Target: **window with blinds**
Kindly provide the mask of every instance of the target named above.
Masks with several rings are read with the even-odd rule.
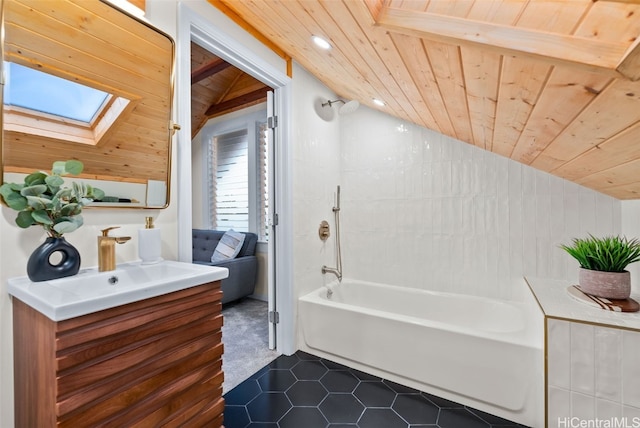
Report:
[[[268,135],[269,129],[266,122],[256,124],[258,133],[257,139],[258,165],[257,181],[258,195],[258,210],[259,208],[257,232],[260,241],[268,241],[269,231],[268,221],[269,211],[269,182],[268,159]]]
[[[267,241],[269,233],[268,220],[269,210],[268,129],[266,122],[256,122],[254,127],[250,124],[251,132],[245,129],[216,136],[211,140],[209,158],[210,172],[208,185],[212,228],[219,230],[251,231],[257,234],[260,241]]]
[[[214,229],[223,230],[233,229],[236,231],[249,232],[249,200],[248,165],[248,146],[247,129],[215,137],[212,145],[213,151],[213,160],[215,167],[214,183],[213,190],[214,194],[212,200],[216,203],[212,213],[212,221]]]

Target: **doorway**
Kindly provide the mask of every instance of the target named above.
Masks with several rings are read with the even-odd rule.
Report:
[[[213,229],[221,232],[234,231],[245,235],[246,248],[239,260],[232,262],[228,280],[224,280],[222,286],[224,294],[222,312],[224,319],[222,330],[224,346],[223,363],[224,376],[223,393],[227,392],[279,356],[275,348],[276,337],[269,323],[269,307],[275,307],[275,298],[270,291],[269,264],[272,257],[269,240],[274,238],[269,222],[272,198],[270,185],[273,181],[272,137],[268,124],[267,105],[271,88],[193,42],[191,46],[191,102],[193,225],[194,229]]]
[[[178,216],[178,253],[181,261],[191,261],[191,240],[193,195],[191,181],[191,125],[191,116],[190,95],[191,91],[190,54],[192,41],[203,47],[228,63],[263,82],[274,90],[274,114],[278,119],[278,127],[273,130],[275,152],[274,161],[282,167],[275,173],[272,189],[275,201],[273,208],[279,219],[278,225],[270,224],[279,239],[271,244],[273,249],[269,252],[270,270],[274,291],[277,283],[278,294],[273,298],[273,304],[277,310],[277,315],[272,318],[279,321],[273,328],[277,338],[275,345],[277,352],[289,355],[296,351],[293,330],[292,266],[282,261],[291,260],[292,248],[292,234],[291,219],[292,215],[290,174],[289,127],[290,79],[279,70],[211,23],[211,17],[207,20],[207,13],[192,10],[190,5],[180,4],[177,55],[178,79],[176,87],[179,122],[183,125],[178,134],[177,150]]]

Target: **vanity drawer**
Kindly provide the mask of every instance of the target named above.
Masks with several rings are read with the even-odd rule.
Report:
[[[52,321],[19,300],[14,298],[14,336],[16,400],[16,425],[45,427],[56,426],[178,426],[202,420],[214,427],[224,408],[222,396],[222,325],[220,280],[60,322]]]

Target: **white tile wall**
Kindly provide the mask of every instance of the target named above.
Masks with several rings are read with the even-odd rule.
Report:
[[[640,371],[637,360],[640,353],[640,332],[631,331],[553,319],[547,319],[548,427],[567,426],[558,423],[559,418],[577,418],[584,421],[597,419],[608,420],[615,418],[628,417],[627,422],[631,424],[633,417],[640,416]]]
[[[336,99],[336,95],[329,90],[306,71],[294,63],[293,98],[293,119],[295,132],[292,137],[293,179],[294,243],[294,285],[297,295],[303,295],[322,285],[324,280],[332,280],[336,277],[323,277],[320,270],[322,265],[335,265],[334,242],[332,237],[324,243],[318,238],[318,228],[322,219],[330,222],[333,237],[335,233],[332,209],[336,185],[340,184],[340,150],[339,117],[336,113],[332,121],[326,121],[316,114],[315,107],[318,100]]]
[[[594,327],[590,325],[578,323],[571,323],[570,328],[570,352],[571,374],[571,390],[579,392],[593,396],[595,392],[595,357],[594,334]]]
[[[622,201],[622,231],[627,237],[634,238],[632,237],[640,238],[640,199],[638,200],[632,200]],[[631,273],[632,288],[636,290],[640,290],[640,262],[629,265],[628,269]]]
[[[571,390],[571,347],[567,345],[571,344],[571,324],[567,322],[550,319],[547,322],[548,339],[547,346],[547,354],[549,361],[554,363],[548,365],[548,385],[566,390]]]
[[[341,118],[340,135],[341,168],[340,179],[343,189],[342,220],[345,274],[350,277],[410,287],[475,294],[510,299],[517,280],[527,275],[573,280],[577,278],[577,263],[557,246],[588,234],[621,233],[621,202],[614,199],[454,139],[402,121],[362,106],[356,113]]]
[[[622,367],[622,337],[623,331],[618,329],[608,328],[596,328],[594,337],[595,353],[594,357],[595,361],[595,393],[596,397],[619,403],[622,401],[622,391],[621,389],[623,372]]]
[[[622,393],[624,405],[640,408],[640,332],[628,331],[624,331],[622,335],[622,341],[623,355],[621,360],[623,379],[623,384]],[[628,379],[630,381],[624,381]]]

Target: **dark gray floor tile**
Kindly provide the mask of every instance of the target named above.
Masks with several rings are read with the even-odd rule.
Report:
[[[392,408],[404,419],[411,424],[422,424],[427,425],[432,424],[436,424],[437,422],[440,409],[420,394],[399,394],[393,404]]]
[[[331,370],[322,377],[320,381],[326,388],[330,392],[353,392],[360,381],[349,371],[335,371]]]
[[[499,417],[473,408],[467,407],[467,410],[477,416],[481,419],[487,422],[492,426],[501,427],[515,427],[520,428],[524,426]]]
[[[329,394],[320,405],[319,408],[328,421],[332,423],[355,423],[360,417],[365,407],[351,394]]]
[[[226,405],[245,405],[253,399],[262,392],[262,391],[255,379],[248,379],[224,395]]]
[[[322,359],[321,358],[312,354],[302,351],[298,351],[294,354],[296,355],[302,360],[314,360],[318,361]]]
[[[258,379],[257,381],[263,392],[283,392],[290,388],[297,380],[289,370],[270,370]]]
[[[470,412],[463,408],[462,409],[458,408],[459,409],[446,408],[448,409],[441,409],[438,420],[438,426],[442,428],[490,428],[490,425],[479,418]]]
[[[318,406],[324,399],[328,395],[328,391],[324,387],[319,381],[297,381],[293,386],[286,391],[286,394],[291,402],[295,406]]]
[[[358,423],[359,428],[407,428],[407,423],[402,419],[391,409],[373,409],[369,408],[364,411],[364,412]]]
[[[224,423],[226,428],[377,428],[407,427],[412,428],[527,428],[490,414],[466,407],[460,404],[395,383],[306,353],[298,352],[291,357],[281,356],[226,394],[225,418]]]
[[[378,377],[355,369],[350,369],[351,373],[355,375],[354,376],[360,380],[365,381],[381,381],[381,378]]]
[[[323,358],[321,361],[328,369],[333,370],[349,370],[349,367],[346,366]]]
[[[381,382],[361,382],[356,388],[353,393],[366,407],[390,407],[396,397],[396,393],[389,388],[388,386]]]
[[[277,422],[292,406],[288,399],[284,393],[264,392],[247,405],[247,409],[251,421],[256,422]]]
[[[423,396],[432,402],[437,406],[442,409],[457,409],[464,408],[464,406],[458,403],[430,394],[423,392],[422,393]]]
[[[235,406],[225,405],[224,414],[224,424],[225,428],[245,428],[249,424],[250,420],[245,407],[243,406]]]
[[[309,428],[323,428],[327,426],[328,422],[318,409],[314,407],[294,407],[280,420],[279,425],[280,428],[300,428],[304,427]]]
[[[265,366],[249,377],[248,379],[256,379],[262,376],[262,375],[270,370],[269,366]]]
[[[301,361],[298,357],[296,353],[290,356],[282,355],[277,358],[270,363],[268,367],[272,369],[289,369],[291,368]]]
[[[383,382],[393,390],[398,393],[406,393],[404,394],[415,393],[419,395],[420,391],[388,380],[383,380]]]
[[[328,369],[318,360],[314,361],[302,361],[295,366],[291,370],[298,380],[318,380],[327,373]]]

